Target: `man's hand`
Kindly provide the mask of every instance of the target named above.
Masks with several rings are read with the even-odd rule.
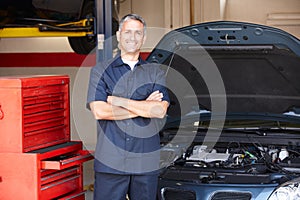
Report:
[[[155,91],[149,95],[147,99],[145,100],[150,101],[150,100],[153,101],[162,101],[163,95],[162,93],[157,90],[158,91]]]
[[[124,106],[124,104],[128,103],[128,100],[130,100],[125,98],[113,96],[108,96],[107,100],[107,104],[108,103],[115,106],[120,106],[120,107]],[[162,93],[157,90],[152,93],[147,97],[146,101],[162,101],[163,95]]]

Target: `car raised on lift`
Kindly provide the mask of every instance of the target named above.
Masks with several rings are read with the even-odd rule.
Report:
[[[96,0],[18,0],[0,0],[0,37],[25,37],[54,36],[67,36],[71,47],[77,54],[87,54],[94,50],[96,46],[96,18],[95,20],[96,12]],[[114,35],[118,27],[118,12],[120,4],[119,0],[112,0],[112,35]]]

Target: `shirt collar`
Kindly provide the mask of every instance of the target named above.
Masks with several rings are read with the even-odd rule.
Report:
[[[124,66],[125,64],[122,60],[120,54],[116,55],[112,63],[111,64],[112,67],[117,67]],[[137,66],[142,66],[146,64],[148,62],[144,61],[139,55],[138,61],[136,65]]]

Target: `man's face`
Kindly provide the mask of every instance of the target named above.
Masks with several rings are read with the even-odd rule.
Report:
[[[136,20],[127,20],[129,21],[125,21],[123,25],[121,30],[117,32],[117,38],[119,42],[119,46],[120,50],[124,53],[135,53],[139,52],[145,40],[144,29],[144,27],[142,23]]]

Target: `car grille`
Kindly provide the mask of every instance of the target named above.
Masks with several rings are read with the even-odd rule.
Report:
[[[164,188],[162,191],[162,200],[196,200],[196,195],[194,191],[186,190],[171,188]]]
[[[252,196],[250,193],[240,192],[219,192],[215,193],[212,197],[211,200],[234,200],[232,199],[237,200],[250,200]]]

